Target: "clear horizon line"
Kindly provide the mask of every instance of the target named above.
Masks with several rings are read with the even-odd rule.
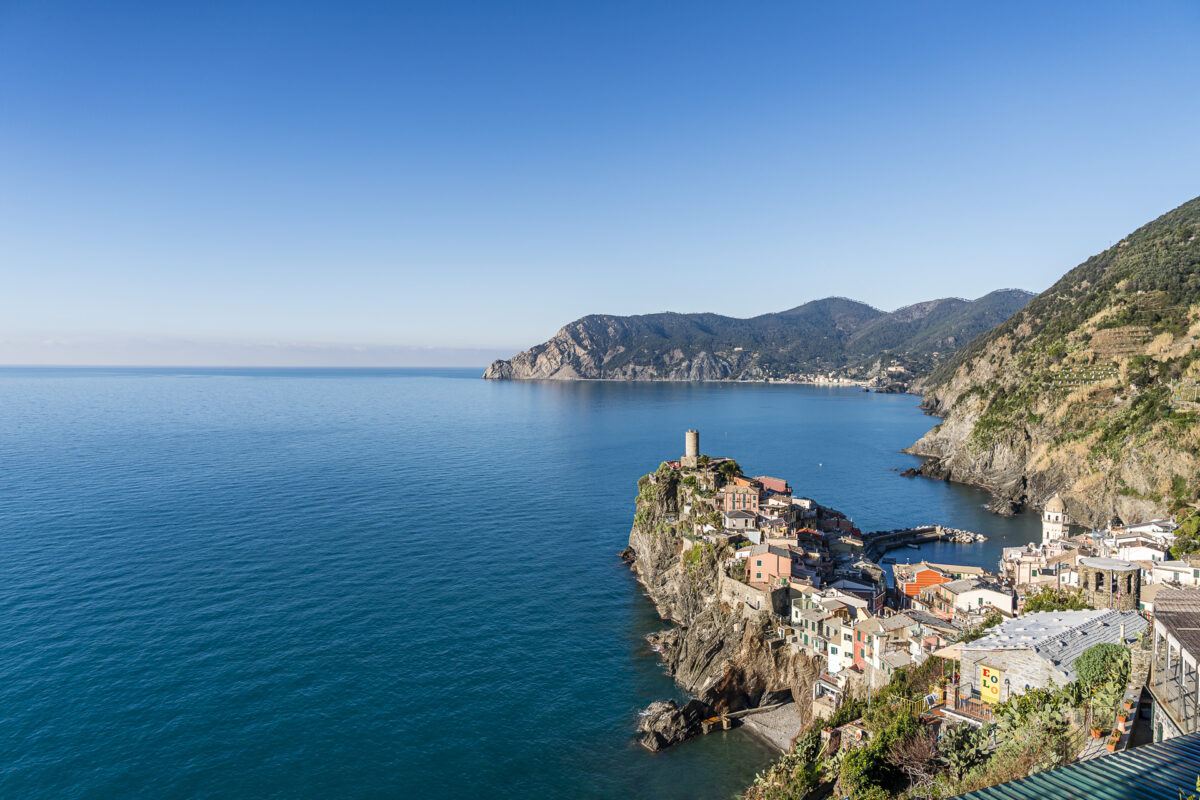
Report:
[[[0,369],[278,369],[301,370],[337,369],[356,370],[427,369],[476,369],[485,370],[489,364],[471,365],[436,364],[424,365],[303,365],[271,364],[212,364],[208,365],[198,364],[104,364],[0,363]]]

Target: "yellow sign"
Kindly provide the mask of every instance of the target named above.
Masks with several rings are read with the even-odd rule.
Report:
[[[993,668],[980,666],[980,693],[982,702],[992,704],[1000,702],[1000,689],[1002,681],[1002,673]]]

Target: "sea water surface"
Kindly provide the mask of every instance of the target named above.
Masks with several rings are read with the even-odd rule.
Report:
[[[787,477],[797,492],[847,512],[865,531],[938,521],[991,536],[986,545],[933,545],[910,555],[994,566],[1001,547],[1037,538],[1037,520],[989,516],[982,491],[898,475],[917,460],[898,452],[932,425],[911,396],[779,385],[484,382],[473,370],[8,369],[0,377],[0,797],[458,798],[462,797],[725,798],[736,794],[774,757],[746,730],[711,735],[660,754],[647,753],[632,740],[639,710],[655,699],[680,696],[641,637],[663,625],[617,554],[626,544],[638,477],[681,453],[685,428],[699,428],[703,452],[736,457],[747,472]]]

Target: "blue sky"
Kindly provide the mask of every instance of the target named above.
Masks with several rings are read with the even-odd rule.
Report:
[[[1193,3],[666,3],[626,2],[394,3],[139,3],[0,2],[0,363],[481,363],[546,339],[565,322],[591,312],[713,311],[739,316],[775,311],[828,295],[847,295],[885,309],[939,296],[977,296],[1002,286],[1043,290],[1068,269],[1153,217],[1200,193],[1200,103],[1200,5]]]

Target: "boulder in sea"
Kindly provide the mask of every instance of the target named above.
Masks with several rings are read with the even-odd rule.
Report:
[[[700,733],[702,721],[712,715],[712,708],[700,700],[693,699],[681,707],[673,700],[655,702],[650,704],[642,714],[642,718],[638,726],[639,742],[648,749],[656,752],[691,738]]]

